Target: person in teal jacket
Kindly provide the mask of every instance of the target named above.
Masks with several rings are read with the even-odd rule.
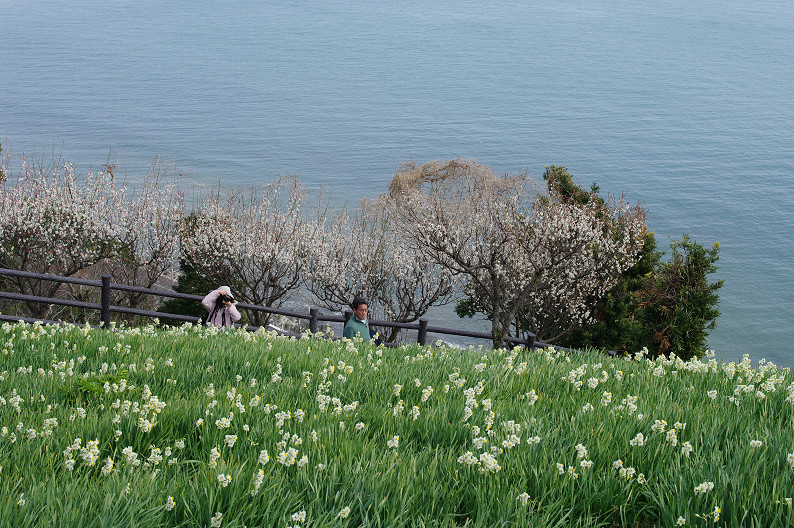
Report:
[[[352,339],[355,337],[359,337],[366,341],[371,340],[369,326],[367,318],[368,314],[368,304],[365,299],[358,297],[352,301],[351,306],[353,310],[353,314],[349,320],[345,323],[343,334],[344,338]]]

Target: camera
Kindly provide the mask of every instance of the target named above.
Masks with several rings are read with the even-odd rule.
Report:
[[[225,294],[220,294],[216,300],[216,305],[221,306],[226,302],[232,303],[234,301],[233,297],[229,296]]]

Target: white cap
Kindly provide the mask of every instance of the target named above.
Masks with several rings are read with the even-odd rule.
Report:
[[[230,289],[228,286],[221,286],[217,289],[220,291],[229,296],[232,296]]]

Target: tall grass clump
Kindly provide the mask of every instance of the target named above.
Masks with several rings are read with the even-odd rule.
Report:
[[[642,354],[613,360],[594,353],[568,357],[554,350],[464,350],[412,346],[390,349],[356,341],[330,341],[310,336],[295,341],[266,333],[222,332],[202,327],[89,329],[84,327],[5,324],[0,328],[0,472],[0,526],[121,526],[383,526],[639,526],[791,526],[794,489],[794,381],[789,371],[766,362],[723,363],[715,359],[648,359]]]

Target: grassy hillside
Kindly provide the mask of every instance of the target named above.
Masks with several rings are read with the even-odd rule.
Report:
[[[460,350],[411,346],[395,349],[312,338],[289,340],[264,333],[220,332],[196,327],[122,329],[109,332],[66,326],[3,325],[0,331],[3,354],[0,379],[0,526],[119,526],[389,526],[786,526],[794,523],[794,378],[770,363],[662,360],[652,362],[640,357],[610,360],[596,354],[567,357],[554,351]]]

